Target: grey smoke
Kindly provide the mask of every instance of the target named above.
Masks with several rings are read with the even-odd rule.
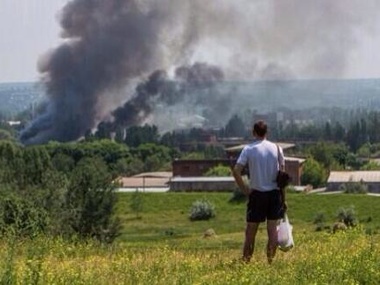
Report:
[[[116,0],[103,1],[87,0],[70,1],[62,11],[61,24],[63,31],[63,37],[69,40],[47,55],[43,61],[44,65],[40,66],[49,100],[47,111],[34,121],[21,135],[21,141],[27,144],[39,143],[51,140],[66,141],[75,140],[94,126],[100,114],[104,113],[103,106],[99,106],[102,97],[124,86],[131,79],[139,76],[160,65],[159,38],[163,21],[168,17],[163,10],[142,11],[137,1],[127,0],[122,1]]]
[[[112,124],[114,129],[121,127],[124,128],[144,123],[155,110],[157,104],[163,105],[167,109],[172,106],[179,109],[181,105],[188,105],[189,109],[193,109],[197,106],[203,106],[202,112],[208,112],[208,117],[212,117],[213,113],[219,113],[223,112],[225,102],[228,102],[228,98],[216,96],[220,94],[215,87],[224,80],[224,73],[218,67],[209,65],[205,63],[196,63],[190,66],[183,66],[176,68],[173,78],[170,78],[167,72],[162,70],[158,70],[154,72],[144,81],[137,85],[134,96],[121,107],[112,112],[114,119]],[[177,118],[186,117],[179,112]]]
[[[87,131],[93,128],[117,107],[132,99],[134,111],[142,117],[134,123],[146,120],[146,114],[156,114],[154,109],[143,111],[137,108],[150,106],[140,106],[133,100],[133,92],[125,94],[125,87],[156,70],[170,70],[179,66],[190,65],[197,61],[219,66],[227,80],[242,80],[306,78],[338,78],[348,76],[350,57],[364,36],[369,37],[375,30],[380,3],[375,0],[322,0],[316,1],[294,0],[218,0],[213,1],[195,0],[72,0],[64,7],[60,19],[64,43],[46,55],[41,61],[40,69],[48,96],[48,106],[45,112],[21,133],[21,139],[25,144],[42,143],[51,140],[68,141],[77,139]],[[208,100],[214,101],[213,94],[209,94]]]

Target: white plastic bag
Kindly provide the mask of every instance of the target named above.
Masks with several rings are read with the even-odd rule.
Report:
[[[278,248],[283,251],[287,251],[294,247],[294,243],[292,233],[292,226],[289,222],[289,220],[287,214],[285,213],[283,218],[280,222],[280,223],[277,227]]]

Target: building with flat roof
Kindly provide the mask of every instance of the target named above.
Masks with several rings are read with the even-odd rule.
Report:
[[[305,158],[292,157],[286,156],[286,151],[292,148],[296,145],[292,143],[276,142],[276,144],[282,148],[284,152],[285,156],[285,171],[290,175],[291,179],[291,185],[301,185],[302,166],[305,161]],[[243,144],[241,145],[234,146],[225,149],[227,156],[234,165],[243,148],[247,145]]]
[[[132,192],[136,191],[147,192],[165,192],[169,190],[169,182],[172,177],[172,172],[150,172],[148,173],[141,173],[137,175],[130,177],[120,177],[118,180],[120,186],[118,189],[119,192]]]
[[[225,149],[227,158],[225,159],[212,159],[204,160],[206,159],[183,160],[177,159],[172,162],[173,177],[199,177],[204,175],[210,169],[219,165],[230,167],[232,168],[235,164],[238,157],[245,144],[241,144],[233,147],[229,147]],[[291,176],[291,185],[301,185],[302,166],[305,161],[304,158],[291,157],[285,156],[285,168],[286,172]],[[284,152],[288,149],[292,148],[296,145],[289,143],[277,143],[284,151]]]
[[[356,183],[360,182],[365,184],[368,188],[368,192],[375,193],[380,193],[380,171],[331,171],[329,177],[327,181],[327,185],[326,190],[329,191],[335,191],[340,190],[342,185],[352,183]]]

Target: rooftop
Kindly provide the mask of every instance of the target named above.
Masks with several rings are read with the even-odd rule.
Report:
[[[293,157],[285,156],[285,161],[295,161],[300,163],[301,165],[304,161],[305,162],[306,159],[297,157]]]
[[[233,182],[235,181],[233,177],[232,176],[214,177],[205,177],[201,176],[199,177],[173,177],[170,182]]]
[[[171,173],[173,172],[145,172],[147,173],[142,173],[132,176],[134,177],[138,177],[155,178],[171,178],[173,174]]]
[[[245,144],[235,146],[226,148],[225,151],[230,152],[235,152],[240,151],[247,145]],[[278,145],[284,150],[292,148],[296,145],[295,144],[289,143],[277,142],[276,144]]]
[[[121,188],[153,188],[168,187],[168,183],[170,180],[170,178],[159,178],[139,177],[123,177],[119,179],[119,180],[121,184]]]
[[[362,181],[367,182],[380,182],[380,171],[331,171],[327,182],[329,183],[340,182],[358,182]]]

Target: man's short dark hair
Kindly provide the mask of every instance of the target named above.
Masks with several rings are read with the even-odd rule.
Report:
[[[260,120],[256,122],[255,122],[253,127],[253,131],[256,135],[260,137],[264,137],[267,133],[267,125],[264,120]]]

